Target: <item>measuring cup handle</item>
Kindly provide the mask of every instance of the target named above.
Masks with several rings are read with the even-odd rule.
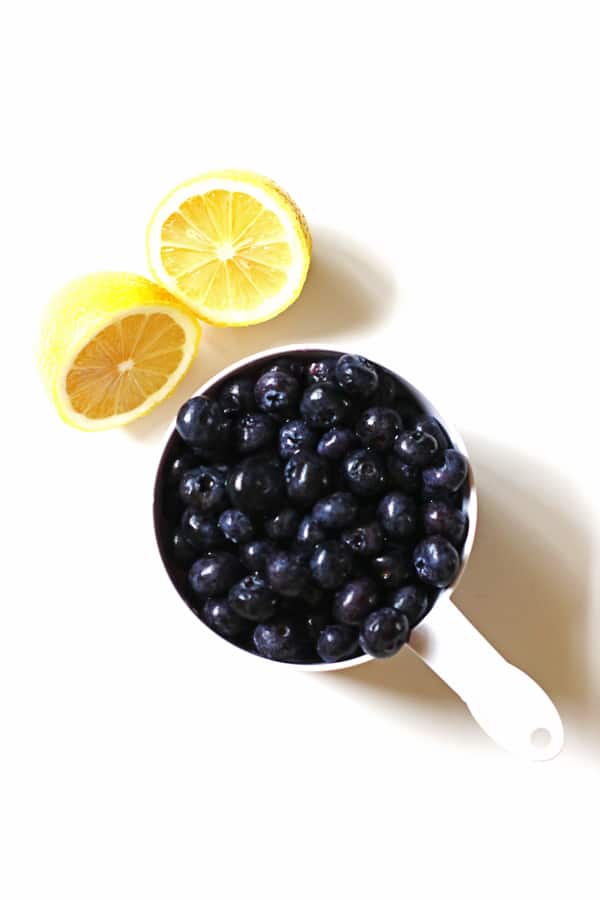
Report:
[[[461,697],[480,726],[498,745],[510,752],[531,760],[547,760],[557,755],[562,748],[564,737],[562,722],[555,706],[540,686],[525,673],[506,661],[448,598],[443,597],[435,605],[424,621],[412,631],[409,646],[429,667]]]

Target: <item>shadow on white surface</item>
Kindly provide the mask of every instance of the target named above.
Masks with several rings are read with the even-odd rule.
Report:
[[[217,328],[205,327],[199,353],[188,374],[175,393],[148,416],[131,424],[124,431],[136,440],[145,441],[161,435],[174,417],[180,405],[203,383],[222,368],[250,354],[281,345],[301,342],[330,343],[343,347],[344,335],[366,334],[372,327],[380,330],[398,297],[392,277],[379,260],[372,258],[355,242],[330,230],[317,228],[313,232],[313,257],[306,284],[298,301],[282,315],[261,325],[245,328]],[[356,349],[356,337],[348,337],[348,350]]]
[[[475,437],[467,439],[479,492],[480,516],[474,550],[454,600],[475,625],[507,659],[535,678],[554,700],[563,719],[568,748],[570,728],[590,748],[600,748],[600,685],[594,683],[590,656],[592,643],[588,638],[588,622],[591,615],[591,539],[585,531],[584,502],[571,491],[558,472],[533,459]],[[399,716],[408,699],[430,704],[454,718],[458,727],[469,716],[463,704],[421,661],[406,651],[395,658],[333,673],[332,678],[352,681],[397,698]]]

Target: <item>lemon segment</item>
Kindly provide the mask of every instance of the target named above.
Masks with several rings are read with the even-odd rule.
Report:
[[[283,311],[298,297],[306,278],[310,262],[311,240],[306,221],[290,197],[273,182],[254,173],[226,170],[205,175],[182,184],[164,199],[153,215],[147,230],[147,252],[150,269],[157,281],[187,304],[202,318],[214,325],[242,326],[265,321]]]

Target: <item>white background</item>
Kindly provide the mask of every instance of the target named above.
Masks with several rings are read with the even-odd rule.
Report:
[[[5,10],[0,58],[4,102],[1,175],[3,428],[1,687],[1,893],[7,900],[264,897],[598,897],[597,841],[600,794],[600,523],[597,325],[600,238],[599,23],[594,2],[196,3],[18,3]],[[258,348],[311,339],[361,349],[410,377],[454,420],[467,438],[481,492],[481,526],[473,558],[455,599],[508,658],[531,673],[554,698],[564,718],[567,742],[560,758],[544,765],[519,762],[500,751],[478,730],[462,703],[407,651],[392,661],[332,675],[273,672],[213,643],[170,588],[155,552],[151,520],[152,479],[167,425],[180,402],[222,365]],[[154,206],[175,183],[222,165],[252,168],[274,177],[296,198],[314,230],[314,263],[302,299],[278,320],[246,331],[206,331],[200,356],[173,401],[129,429],[95,436],[63,426],[42,394],[31,359],[40,309],[56,288],[75,274],[106,268],[146,272],[143,229]]]

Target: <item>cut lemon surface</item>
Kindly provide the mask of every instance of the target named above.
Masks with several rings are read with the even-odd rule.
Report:
[[[164,289],[145,278],[127,273],[107,273],[89,275],[69,283],[49,304],[43,323],[39,352],[39,363],[43,379],[62,418],[70,424],[81,429],[95,431],[123,425],[145,414],[172,392],[189,367],[197,351],[201,330],[197,319],[190,311]]]
[[[158,206],[149,224],[147,234],[147,251],[150,268],[157,281],[187,304],[202,318],[212,324],[222,326],[240,326],[259,323],[275,316],[288,307],[298,296],[306,278],[310,262],[311,240],[307,224],[301,212],[287,194],[272,181],[254,173],[230,170],[206,174],[178,186]]]

